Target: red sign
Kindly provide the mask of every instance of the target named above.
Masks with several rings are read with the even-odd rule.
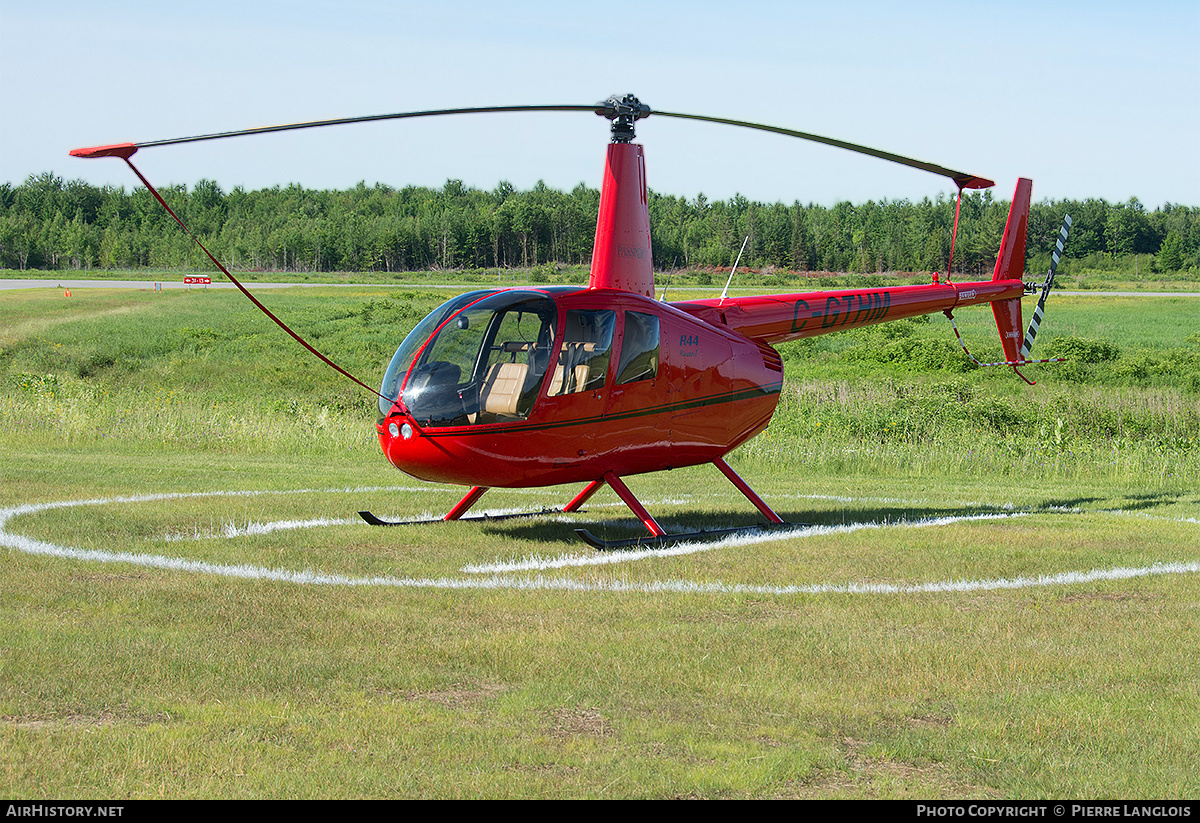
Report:
[[[211,284],[211,278],[208,276],[185,276],[184,283],[190,285],[207,285]]]

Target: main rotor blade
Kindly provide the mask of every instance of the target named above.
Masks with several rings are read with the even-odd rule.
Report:
[[[597,112],[601,108],[594,104],[585,106],[577,105],[522,105],[447,109],[397,113],[322,120],[252,128],[234,131],[135,143],[136,148],[142,148],[202,141],[302,129],[378,121],[458,114],[551,111],[564,111]]]
[[[127,158],[139,149],[143,148],[338,125],[460,114],[533,112],[590,112],[612,119],[622,112],[614,97],[600,103],[588,105],[523,105],[457,108],[396,113],[312,121],[261,127],[186,137],[76,149],[70,152],[73,156],[84,157],[119,156]],[[948,177],[961,188],[988,188],[994,185],[993,181],[933,164],[851,143],[796,130],[727,118],[653,110],[639,103],[637,108],[625,113],[634,121],[652,115],[716,123],[781,134],[859,153]]]
[[[919,169],[950,178],[962,189],[981,189],[995,186],[993,181],[973,175],[945,168],[941,166],[835,139],[795,130],[726,118],[652,110],[651,115],[717,123],[771,132],[828,145]]]

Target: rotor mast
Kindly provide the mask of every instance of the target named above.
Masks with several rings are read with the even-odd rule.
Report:
[[[620,98],[613,96],[597,106],[596,113],[611,120],[611,141],[608,147],[600,200],[589,284],[592,289],[608,288],[629,291],[653,298],[654,284],[644,155],[642,145],[631,142],[635,138],[634,123],[650,114],[651,109],[630,94]]]

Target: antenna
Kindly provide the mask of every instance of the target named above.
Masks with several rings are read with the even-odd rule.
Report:
[[[664,283],[664,287],[660,298],[660,302],[665,302],[666,295],[670,280],[675,270],[678,259],[677,256],[673,261],[671,270],[667,274],[666,282]]]
[[[743,242],[741,249],[738,254],[720,299],[724,300],[727,296],[728,289],[730,285],[744,249],[749,239],[747,235]]]

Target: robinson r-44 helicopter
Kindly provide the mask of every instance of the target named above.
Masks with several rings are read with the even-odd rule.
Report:
[[[74,149],[74,157],[121,157],[177,222],[178,218],[128,158],[141,148],[295,129],[427,116],[527,111],[593,112],[612,121],[588,286],[496,288],[469,292],[445,302],[417,325],[400,344],[377,391],[332,362],[279,320],[205,249],[211,260],[243,293],[296,340],[334,368],[378,397],[378,442],[393,466],[418,479],[471,487],[442,520],[460,520],[488,489],[585,484],[560,511],[574,512],[607,484],[647,528],[647,536],[606,542],[582,528],[576,532],[597,549],[609,549],[721,534],[730,530],[668,534],[623,482],[628,476],[711,463],[756,507],[768,526],[790,526],[725,462],[727,454],[768,427],[783,388],[783,366],[777,343],[923,315],[990,302],[1006,359],[984,365],[1017,367],[1044,361],[1028,359],[1071,219],[1064,223],[1031,325],[1023,332],[1021,297],[1039,286],[1022,282],[1032,181],[1018,180],[991,281],[957,283],[934,275],[930,284],[674,301],[655,299],[644,148],[633,141],[636,121],[654,115],[748,127],[830,145],[948,177],[962,190],[992,187],[990,180],[886,152],[794,130],[722,118],[657,111],[629,95],[586,106],[514,106],[427,111],[310,122],[166,140]],[[396,525],[366,512],[359,513],[372,525]]]

